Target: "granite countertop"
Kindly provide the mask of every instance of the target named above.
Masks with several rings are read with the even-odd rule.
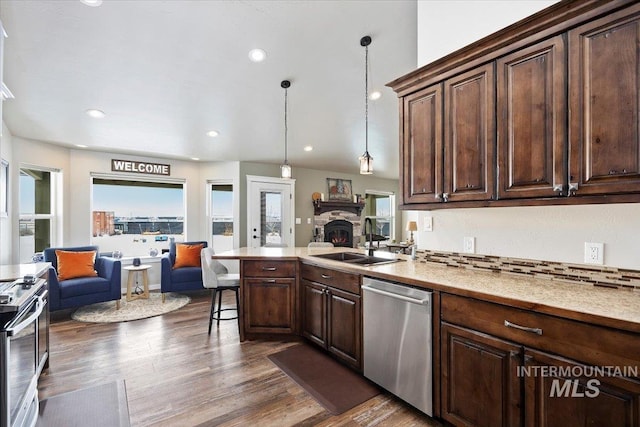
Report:
[[[28,274],[32,275],[39,276],[46,271],[50,264],[46,262],[41,262],[39,263],[18,264],[12,265],[0,265],[0,282],[5,282],[17,280]]]
[[[410,256],[376,251],[375,256],[395,257],[404,261],[367,267],[312,256],[323,253],[348,251],[364,253],[364,251],[346,248],[241,248],[217,254],[213,258],[224,259],[262,259],[267,258],[298,259],[318,265],[348,271],[382,279],[392,280],[430,289],[467,296],[580,321],[586,321],[603,326],[613,327],[640,333],[640,291],[600,288],[588,284],[560,282],[555,280],[522,276],[507,273],[478,271],[425,262],[424,260],[411,260]]]

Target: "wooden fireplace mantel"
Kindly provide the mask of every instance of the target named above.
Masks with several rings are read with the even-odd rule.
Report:
[[[313,202],[314,208],[314,215],[319,215],[325,212],[337,210],[352,212],[356,214],[356,215],[360,215],[365,205],[365,202],[359,203],[346,202],[336,201],[320,201],[318,200]]]

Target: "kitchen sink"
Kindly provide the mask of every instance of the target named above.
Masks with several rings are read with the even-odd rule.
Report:
[[[371,256],[361,253],[347,252],[340,252],[338,253],[330,253],[311,255],[312,256],[327,259],[358,265],[367,266],[398,262],[404,260],[393,257]]]

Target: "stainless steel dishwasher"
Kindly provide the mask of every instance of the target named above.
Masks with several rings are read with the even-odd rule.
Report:
[[[432,292],[418,289],[398,284],[365,277],[363,281],[363,343],[364,375],[371,380],[428,415],[433,415],[432,370],[432,307],[431,300]]]

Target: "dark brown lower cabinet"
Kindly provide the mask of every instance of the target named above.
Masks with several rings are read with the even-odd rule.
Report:
[[[253,278],[244,280],[243,286],[244,302],[244,330],[248,333],[283,333],[290,334],[295,332],[295,279],[267,279]]]
[[[443,322],[441,328],[441,356],[442,418],[458,426],[480,426],[484,427],[521,426],[521,382],[517,375],[517,369],[520,363],[521,347],[486,334],[459,327]]]
[[[522,373],[525,386],[525,426],[530,427],[577,427],[592,426],[625,427],[640,425],[640,382],[629,378],[594,375],[593,367],[588,367],[567,359],[534,350],[524,349],[525,369]]]
[[[464,297],[443,294],[441,298],[441,417],[457,426],[585,427],[589,426],[632,427],[640,426],[640,377],[637,372],[640,368],[640,344],[637,334],[564,319]]]
[[[318,283],[303,279],[301,285],[303,296],[303,304],[302,315],[303,319],[302,332],[304,336],[314,343],[326,349],[335,356],[357,370],[361,370],[361,296]]]
[[[327,344],[327,322],[326,315],[327,309],[326,286],[314,283],[307,280],[303,280],[301,289],[303,294],[303,311],[302,315],[303,321],[302,330],[303,336],[320,346],[326,348]]]
[[[298,332],[297,319],[298,304],[297,299],[297,261],[275,258],[266,258],[262,259],[241,260],[241,273],[242,285],[240,291],[241,312],[242,316],[240,320],[240,340],[244,341],[248,335],[255,336],[262,334],[294,334]]]

